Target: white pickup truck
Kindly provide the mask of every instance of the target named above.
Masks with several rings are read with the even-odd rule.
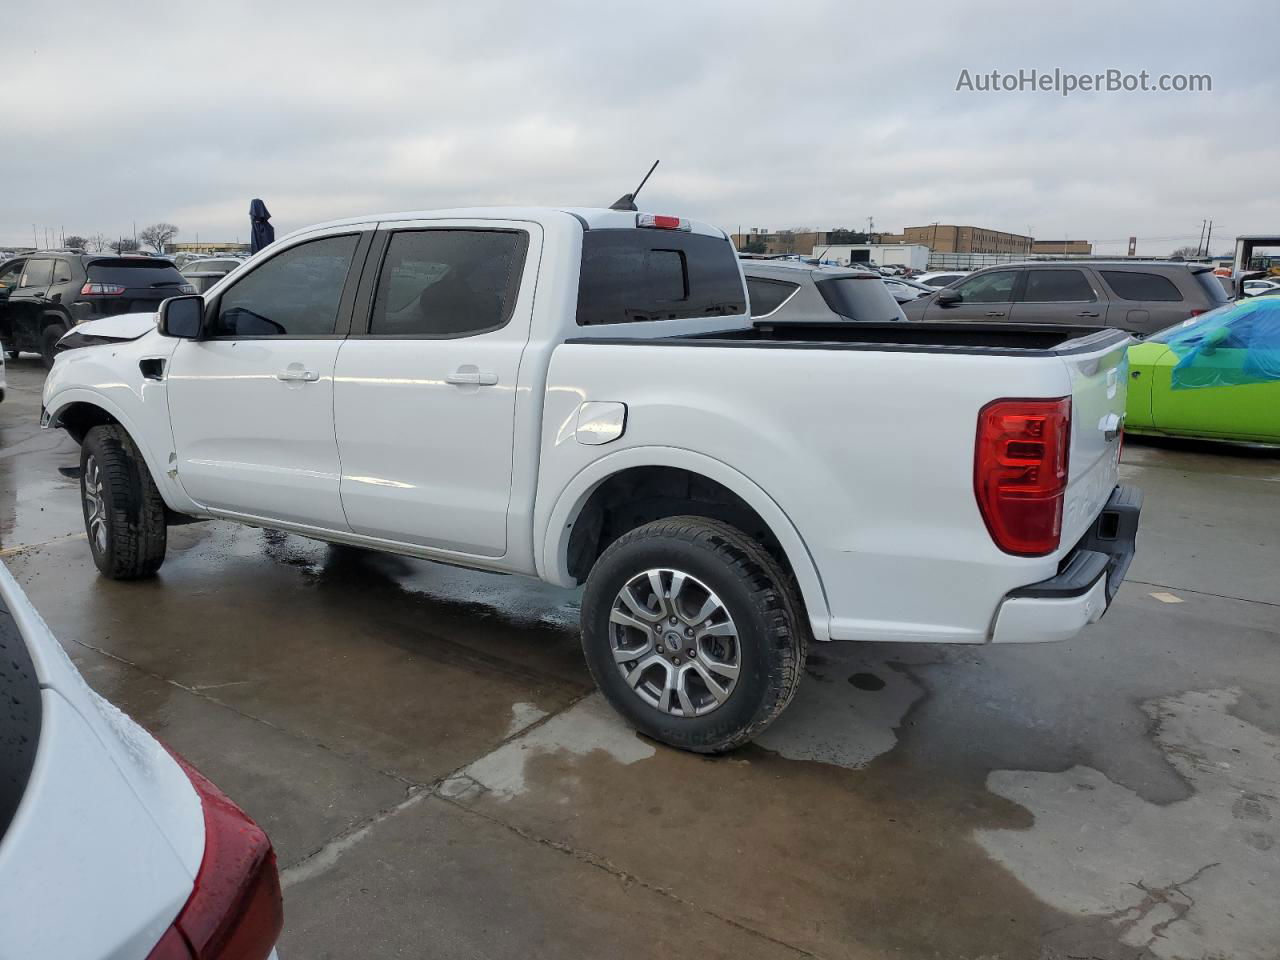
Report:
[[[599,209],[467,209],[353,219],[305,229],[279,241],[202,296],[168,299],[158,312],[86,322],[68,334],[44,388],[44,424],[65,429],[82,445],[81,481],[88,542],[101,573],[120,580],[154,574],[164,558],[167,522],[215,517],[469,567],[523,574],[568,587],[586,582],[581,619],[585,657],[602,692],[637,729],[677,747],[712,753],[746,742],[780,714],[796,690],[810,639],[994,643],[1065,639],[1103,615],[1132,557],[1141,493],[1117,483],[1129,340],[1118,331],[1002,324],[752,323],[740,264],[724,231],[682,218]],[[828,302],[864,301],[872,288],[829,292]],[[872,276],[832,278],[831,284],[880,284]]]

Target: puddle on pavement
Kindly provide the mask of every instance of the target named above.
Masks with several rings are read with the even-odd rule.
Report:
[[[1152,804],[1092,768],[1079,766],[1057,773],[1004,770],[989,775],[990,790],[1030,810],[1036,821],[1030,829],[1018,831],[983,829],[977,834],[980,844],[1047,902],[1067,912],[1092,916],[1112,924],[1123,943],[1148,949],[1161,958],[1216,956],[1273,960],[1280,937],[1280,920],[1274,907],[1280,900],[1280,798],[1280,740],[1232,714],[1239,690],[1211,690],[1153,699],[1142,706],[1154,725],[1154,740],[1193,791],[1188,798],[1165,804]]]

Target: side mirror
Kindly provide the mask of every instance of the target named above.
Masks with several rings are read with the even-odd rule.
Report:
[[[201,295],[170,298],[162,302],[159,313],[159,330],[162,335],[186,339],[198,339],[202,332],[205,309],[205,301]]]
[[[1221,326],[1207,334],[1201,346],[1201,355],[1211,355],[1229,339],[1231,331],[1227,326]]]
[[[963,298],[961,293],[957,290],[953,288],[943,288],[936,294],[936,303],[940,306],[950,306],[962,302]]]

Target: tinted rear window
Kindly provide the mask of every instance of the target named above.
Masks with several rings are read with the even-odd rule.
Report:
[[[746,281],[749,295],[752,317],[759,317],[770,313],[777,309],[798,289],[798,285],[783,281],[752,277],[748,277]]]
[[[185,281],[181,273],[172,264],[143,260],[110,259],[95,261],[90,264],[87,271],[89,281],[118,284],[131,288],[147,288],[165,285],[182,285]]]
[[[1103,270],[1102,275],[1117,297],[1124,300],[1141,301],[1177,302],[1183,299],[1175,284],[1168,278],[1157,274],[1138,272]]]
[[[735,250],[726,239],[684,232],[641,229],[591,230],[584,233],[577,316],[579,326],[741,314],[746,311],[746,298]]]
[[[850,320],[870,322],[898,321],[904,319],[901,309],[879,277],[870,275],[866,277],[841,277],[815,280],[817,288],[832,311]]]
[[[1082,272],[1078,270],[1033,270],[1028,271],[1024,294],[1020,299],[1024,302],[1043,303],[1066,302],[1090,302],[1096,299],[1093,290]]]
[[[1206,294],[1209,303],[1217,305],[1228,302],[1233,293],[1228,293],[1225,285],[1219,282],[1220,278],[1216,277],[1210,270],[1192,274],[1195,280]]]

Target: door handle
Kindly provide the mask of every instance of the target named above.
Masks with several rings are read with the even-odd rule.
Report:
[[[466,385],[489,386],[498,384],[497,374],[472,370],[459,370],[446,376],[446,382],[455,385]]]
[[[1001,317],[1005,316],[1005,311],[990,311],[986,313],[986,317]]]
[[[1082,311],[1077,314],[1077,316],[1082,317],[1090,317],[1095,318],[1100,316],[1100,313],[1095,311]]]
[[[275,375],[278,380],[289,382],[314,382],[319,380],[319,374],[315,371],[292,367],[281,371]]]

